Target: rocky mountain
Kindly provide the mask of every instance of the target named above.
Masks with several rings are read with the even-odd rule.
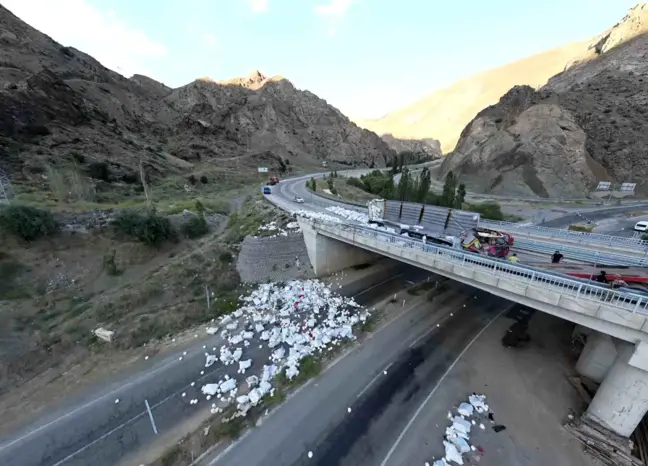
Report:
[[[450,170],[459,174],[472,190],[504,194],[535,195],[543,197],[583,197],[601,180],[639,183],[638,190],[645,189],[642,182],[648,174],[648,42],[648,4],[642,3],[631,9],[625,18],[591,42],[591,46],[572,62],[567,70],[551,78],[547,84],[537,91],[528,86],[514,87],[496,104],[481,111],[463,131],[455,151],[448,155],[441,168],[442,176]]]
[[[383,134],[381,137],[392,149],[399,153],[404,151],[425,154],[431,157],[438,158],[442,156],[441,146],[440,141],[431,138],[417,139],[399,139],[390,134]]]
[[[146,76],[136,75],[128,79],[102,66],[97,60],[74,48],[63,46],[25,23],[0,5],[0,167],[10,172],[13,178],[27,182],[40,180],[45,165],[62,163],[72,157],[86,169],[93,164],[105,164],[109,170],[99,170],[107,181],[136,182],[140,159],[153,177],[188,169],[197,161],[239,158],[248,166],[269,165],[288,159],[293,166],[320,166],[322,160],[350,166],[380,166],[395,153],[376,134],[358,127],[325,101],[310,92],[297,89],[285,78],[267,78],[257,71],[247,77],[224,82],[200,79],[175,90]]]
[[[440,141],[443,154],[453,150],[463,129],[479,111],[490,105],[494,104],[514,85],[528,85],[536,88],[545,84],[550,77],[564,70],[565,65],[581,55],[587,49],[589,42],[570,44],[529,57],[476,75],[459,81],[444,89],[438,90],[407,106],[378,119],[370,120],[356,120],[357,124],[381,135],[390,134],[397,138],[414,140],[418,139],[435,138]]]

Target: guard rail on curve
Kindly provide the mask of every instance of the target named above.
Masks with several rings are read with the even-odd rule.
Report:
[[[525,251],[531,251],[541,253],[548,256],[558,249],[566,258],[583,262],[590,264],[604,264],[610,266],[614,265],[623,266],[644,267],[648,266],[648,259],[646,254],[638,254],[633,256],[578,247],[568,246],[562,244],[558,246],[554,243],[545,242],[516,237],[514,246]]]
[[[593,245],[597,244],[610,246],[617,245],[622,245],[628,247],[633,247],[641,250],[648,247],[648,242],[639,238],[627,238],[609,235],[594,233],[581,232],[535,225],[522,225],[508,222],[487,220],[480,220],[480,225],[490,228],[497,229],[505,229],[512,232],[518,232],[532,234],[540,236],[545,236],[549,238],[564,238],[584,244],[588,244]]]
[[[423,252],[436,255],[435,259],[471,268],[489,269],[492,274],[515,280],[533,286],[544,288],[559,289],[561,294],[567,294],[580,299],[595,301],[633,313],[648,315],[648,297],[639,294],[616,290],[603,286],[581,280],[569,278],[563,275],[549,272],[529,266],[518,264],[514,265],[500,260],[488,258],[475,254],[435,245],[425,244],[380,230],[365,228],[360,228],[354,225],[338,223],[331,223],[320,220],[312,220],[313,224],[324,230],[328,230],[333,234],[338,230],[343,230],[356,235],[368,237],[403,248],[417,249]]]

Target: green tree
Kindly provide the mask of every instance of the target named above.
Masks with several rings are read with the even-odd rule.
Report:
[[[457,180],[454,174],[450,170],[446,176],[444,184],[440,201],[440,205],[446,207],[454,207],[455,203],[455,199]]]
[[[382,191],[380,192],[380,196],[384,199],[393,199],[394,197],[395,188],[393,175],[389,175],[385,181]]]
[[[398,186],[398,199],[402,201],[406,201],[408,199],[411,187],[411,176],[408,169],[404,168],[401,174],[401,177]]]
[[[426,197],[431,185],[431,175],[428,168],[426,166],[422,171],[420,176],[419,181],[416,192],[416,202],[422,203],[425,202]]]
[[[403,171],[404,167],[406,164],[406,154],[405,152],[401,152],[400,154],[399,152],[399,161],[398,165],[399,167],[398,171],[401,172]]]
[[[316,181],[314,177],[312,177],[310,181],[310,189],[314,192],[318,191],[317,190],[317,186]]]
[[[466,193],[466,188],[465,184],[461,183],[458,187],[456,191],[455,198],[455,207],[461,209],[465,201]]]

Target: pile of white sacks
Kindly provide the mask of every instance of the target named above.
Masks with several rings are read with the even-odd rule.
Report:
[[[448,411],[448,418],[452,424],[446,428],[443,444],[445,449],[445,454],[444,458],[434,461],[433,466],[447,466],[451,464],[464,465],[463,456],[468,453],[475,450],[475,447],[469,444],[471,428],[477,424],[476,419],[471,419],[477,414],[487,414],[489,410],[485,395],[473,394],[469,396],[468,402],[461,403],[458,408],[458,413],[455,415]],[[480,423],[479,427],[484,430],[484,425]],[[428,462],[425,466],[429,466]]]
[[[342,223],[340,218],[329,215],[319,212],[302,210],[292,212],[293,215],[306,218],[317,220],[338,223]]]
[[[265,395],[273,395],[272,380],[282,371],[289,380],[299,375],[300,361],[307,356],[319,354],[330,349],[344,341],[354,339],[353,326],[366,321],[370,314],[352,299],[333,294],[330,289],[318,280],[291,281],[286,284],[262,284],[248,296],[241,298],[242,306],[230,315],[223,317],[216,327],[207,328],[207,334],[219,334],[228,342],[221,346],[218,354],[205,353],[207,368],[219,362],[226,366],[238,364],[238,374],[244,374],[259,363],[244,355],[254,340],[270,350],[268,360],[263,363],[259,376],[252,375],[244,380],[249,391],[240,388],[235,379],[227,376],[215,383],[204,385],[201,390],[208,400],[215,396],[222,404],[228,404],[235,400],[239,415],[245,415],[250,408],[258,404]],[[222,410],[214,404],[212,408],[213,414]]]
[[[289,222],[284,228],[278,225],[276,221],[272,221],[272,222],[262,225],[258,229],[258,233],[265,232],[271,232],[271,235],[264,235],[265,237],[269,237],[288,236],[289,233],[295,233],[301,231],[297,222]],[[253,237],[257,237],[255,234]]]
[[[362,223],[368,223],[369,218],[367,214],[348,209],[343,208],[338,206],[331,206],[326,208],[326,210],[346,219]]]

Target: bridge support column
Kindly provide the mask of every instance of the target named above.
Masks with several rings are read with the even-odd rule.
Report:
[[[598,383],[603,382],[607,373],[612,366],[617,355],[617,351],[612,338],[608,335],[594,331],[592,331],[587,337],[585,346],[580,356],[576,365],[576,372]]]
[[[358,265],[374,262],[382,256],[331,238],[318,233],[307,219],[300,219],[299,223],[302,230],[309,258],[316,277],[324,276]]]
[[[646,363],[643,347],[620,342],[617,346],[617,357],[599,388],[587,411],[587,415],[605,427],[622,436],[629,437],[633,432],[648,410],[648,372],[636,366]]]

